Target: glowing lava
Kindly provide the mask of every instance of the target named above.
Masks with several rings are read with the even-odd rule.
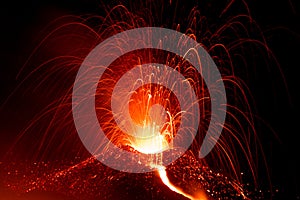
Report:
[[[137,126],[136,133],[135,132],[136,137],[130,137],[129,141],[131,146],[138,151],[142,153],[147,154],[159,153],[172,147],[171,142],[169,144],[168,138],[172,138],[172,133],[167,129],[163,130],[163,126],[168,126],[168,124],[172,124],[171,116],[169,121],[166,122],[168,113],[165,111],[164,107],[158,104],[155,104],[150,107],[149,112],[149,116],[145,116],[144,115],[143,126]],[[149,94],[149,99],[153,98]],[[148,117],[150,120],[145,119]],[[149,108],[148,104],[146,108]]]
[[[167,114],[162,106],[156,104],[151,107],[150,114],[150,118],[152,123],[149,125],[140,126],[137,132],[138,137],[132,137],[130,140],[130,146],[131,146],[138,151],[145,154],[158,154],[158,156],[162,156],[161,152],[168,149],[172,147],[171,143],[168,142],[167,137],[171,135],[171,134],[168,130],[164,130],[162,133],[160,132],[162,128],[164,119],[166,119],[165,115]],[[153,168],[157,169],[159,176],[164,184],[171,190],[188,198],[192,200],[208,200],[205,194],[198,195],[197,197],[192,196],[184,192],[181,188],[177,187],[171,183],[167,175],[166,169],[161,163],[157,164],[152,163],[148,164]]]
[[[165,137],[158,132],[154,136],[147,138],[134,138],[132,142],[131,141],[131,146],[136,150],[142,153],[147,154],[159,153],[169,148],[169,144],[168,141],[166,141]]]
[[[157,169],[160,177],[163,183],[171,190],[188,198],[192,200],[207,200],[207,198],[205,194],[201,193],[199,193],[196,197],[191,195],[184,192],[181,188],[177,187],[171,183],[167,175],[166,168],[164,166],[156,165],[152,165],[152,167]]]
[[[162,157],[162,152],[172,147],[172,141],[169,142],[167,138],[173,138],[173,132],[168,129],[163,129],[163,127],[170,126],[172,127],[172,118],[170,113],[166,111],[164,107],[159,104],[149,105],[150,100],[154,100],[152,94],[148,94],[143,106],[143,104],[139,108],[139,112],[134,112],[139,114],[135,121],[143,123],[135,123],[139,124],[134,135],[137,137],[130,137],[129,140],[130,145],[136,150],[142,153],[147,154],[155,154]],[[186,193],[181,189],[177,187],[172,184],[167,176],[166,168],[160,163],[149,163],[149,166],[158,170],[159,175],[162,181],[169,189],[190,199],[194,200],[206,200],[206,197],[196,198]],[[134,111],[138,107],[136,103],[131,107]]]

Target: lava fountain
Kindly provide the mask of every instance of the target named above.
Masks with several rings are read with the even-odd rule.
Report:
[[[41,110],[18,137],[8,153],[7,159],[0,164],[7,163],[1,179],[6,187],[20,193],[29,193],[36,190],[43,191],[58,191],[72,198],[87,199],[109,199],[113,195],[117,195],[113,189],[132,191],[126,185],[140,186],[140,181],[145,185],[143,194],[133,194],[142,198],[147,194],[150,200],[156,193],[148,188],[158,190],[156,199],[174,194],[162,191],[161,182],[180,195],[173,198],[208,199],[226,199],[230,198],[247,199],[251,194],[244,189],[241,171],[247,169],[253,188],[257,186],[257,156],[261,152],[256,130],[249,89],[243,78],[237,75],[253,69],[253,61],[259,56],[270,58],[271,53],[265,43],[264,36],[250,14],[248,6],[243,2],[231,1],[222,7],[213,24],[195,5],[188,13],[171,1],[157,2],[141,1],[132,7],[121,5],[103,9],[107,11],[105,18],[97,15],[79,16],[64,16],[51,23],[45,30],[45,35],[19,73],[18,78],[22,79],[21,86],[30,83],[39,97],[42,103]],[[221,77],[217,78],[215,73],[206,73],[210,78],[206,81],[190,62],[191,58],[198,59],[200,67],[205,67],[205,59],[200,59],[195,48],[185,49],[185,40],[173,44],[181,50],[183,57],[161,49],[162,43],[158,42],[156,47],[130,51],[115,59],[103,72],[102,76],[92,76],[82,80],[96,89],[90,97],[95,103],[91,110],[96,113],[97,122],[105,134],[103,142],[91,141],[97,156],[91,155],[82,144],[73,121],[72,108],[78,105],[81,101],[72,102],[72,93],[78,70],[89,53],[100,43],[111,37],[123,32],[144,27],[165,27],[182,33],[198,42],[200,46],[208,52],[220,71]],[[227,102],[220,111],[226,113],[225,124],[212,123],[215,130],[222,126],[222,136],[210,139],[217,144],[206,158],[200,159],[199,152],[213,118],[212,107],[215,100],[211,95],[220,92],[217,87],[220,82],[225,83]],[[127,162],[122,167],[146,166],[149,170],[144,174],[122,172],[110,168],[95,159],[101,157],[105,159],[120,158]],[[110,150],[111,145],[133,155],[128,159],[120,154],[113,154]],[[36,164],[25,166],[18,162],[17,167],[10,159],[26,158]],[[128,46],[138,46],[150,38],[136,38],[136,42],[128,43]],[[119,48],[119,42],[107,46],[106,52],[113,47],[118,52],[125,52],[124,48]],[[179,143],[187,139],[192,141],[187,150],[182,148]],[[94,127],[96,124],[88,121],[79,128]],[[168,155],[179,157],[173,162],[167,162]],[[161,183],[151,182],[158,172]],[[158,10],[164,13],[170,13],[170,8],[174,16],[165,17]],[[177,149],[182,152],[181,156],[171,154]],[[103,66],[94,65],[91,70],[103,69]],[[88,139],[91,135],[100,133],[96,131],[83,136]],[[84,91],[89,91],[88,85],[83,85]],[[214,90],[209,91],[209,85],[215,85]],[[104,54],[105,59],[114,54]],[[253,52],[262,52],[254,56]],[[186,130],[183,136],[180,130]],[[125,196],[130,192],[124,191]],[[169,41],[175,39],[170,36]],[[194,105],[200,108],[195,110]],[[196,137],[192,134],[196,131]]]

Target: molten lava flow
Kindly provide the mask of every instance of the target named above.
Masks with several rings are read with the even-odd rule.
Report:
[[[136,139],[132,142],[131,146],[141,153],[150,154],[154,153],[159,154],[159,153],[167,148],[169,148],[169,144],[163,135],[158,132],[157,133],[157,134],[158,135],[143,139]],[[157,169],[160,177],[163,183],[171,190],[188,198],[192,200],[207,200],[207,199],[206,195],[201,193],[196,196],[193,196],[186,193],[180,188],[177,187],[171,183],[167,175],[166,168],[161,164],[163,163],[157,163],[152,162],[154,163],[149,163],[150,167]],[[154,134],[150,132],[149,132],[148,134]]]
[[[158,166],[153,165],[152,167],[156,168],[158,171],[160,177],[163,183],[171,190],[188,198],[192,200],[207,200],[207,196],[206,198],[205,194],[202,194],[196,197],[193,196],[186,193],[181,189],[172,184],[169,179],[166,172],[166,168],[163,166]]]
[[[167,175],[165,168],[166,167],[160,166],[158,168],[158,172],[161,179],[163,183],[167,186],[173,191],[178,193],[188,198],[193,199],[194,199],[193,197],[185,193],[179,188],[178,188],[171,183],[168,178]]]
[[[163,165],[162,160],[162,152],[173,147],[172,140],[174,138],[176,131],[175,123],[180,123],[180,120],[175,120],[174,117],[177,113],[170,112],[171,110],[170,105],[174,106],[177,103],[171,104],[165,100],[169,98],[170,94],[166,98],[162,98],[164,93],[168,91],[161,87],[158,87],[150,84],[150,85],[142,87],[134,92],[130,99],[129,110],[130,116],[134,124],[135,129],[129,129],[133,132],[128,136],[128,141],[130,146],[139,152],[145,154],[155,154],[154,159],[147,164],[152,168],[157,170],[162,181],[169,189],[190,199],[195,200],[205,200],[207,199],[205,194],[190,195],[184,192],[181,188],[177,187],[171,183],[167,175],[166,169]]]
[[[170,146],[165,136],[171,134],[166,130],[162,133],[160,133],[161,126],[155,124],[162,124],[162,119],[161,117],[159,121],[157,116],[161,116],[161,112],[163,108],[159,106],[153,106],[152,108],[151,117],[153,120],[151,125],[147,125],[141,126],[138,130],[138,135],[141,137],[135,137],[130,140],[130,144],[133,148],[142,153],[147,154],[151,154],[155,153],[158,154],[163,151],[170,148]],[[178,193],[188,198],[193,199],[195,199],[193,197],[189,195],[184,193],[183,191],[172,184],[169,180],[166,173],[165,167],[160,162],[158,166],[157,163],[149,163],[149,165],[153,168],[157,169],[159,173],[159,175],[163,183],[167,186],[173,191]]]

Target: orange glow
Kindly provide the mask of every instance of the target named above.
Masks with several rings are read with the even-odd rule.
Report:
[[[136,150],[142,153],[147,154],[159,153],[168,149],[172,147],[172,143],[171,140],[174,135],[173,130],[171,127],[173,123],[173,120],[169,111],[166,111],[164,100],[160,95],[152,95],[150,89],[141,89],[137,94],[132,98],[129,111],[133,121],[137,126],[133,137],[129,136],[129,141],[130,145]],[[143,93],[140,95],[136,95],[140,93]],[[164,90],[159,92],[165,92]]]
[[[158,172],[161,179],[164,184],[171,190],[188,198],[192,200],[207,200],[207,199],[206,195],[202,192],[200,192],[195,196],[193,196],[184,192],[181,188],[179,188],[172,184],[167,176],[166,170],[164,166],[152,166],[158,169]]]
[[[165,137],[158,132],[153,133],[156,135],[153,135],[151,128],[152,127],[150,127],[146,134],[148,134],[152,136],[148,138],[138,138],[136,137],[131,139],[132,141],[130,142],[132,147],[136,150],[142,153],[146,154],[159,153],[169,148],[169,144]]]

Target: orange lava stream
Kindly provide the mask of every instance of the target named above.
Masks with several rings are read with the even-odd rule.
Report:
[[[184,192],[181,188],[177,187],[171,183],[167,175],[166,170],[164,166],[152,166],[155,167],[158,171],[159,175],[163,183],[171,190],[188,198],[192,200],[207,200],[207,199],[206,195],[202,193],[197,195],[198,196],[193,196]]]

